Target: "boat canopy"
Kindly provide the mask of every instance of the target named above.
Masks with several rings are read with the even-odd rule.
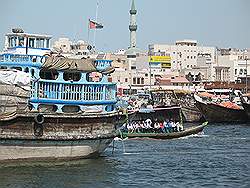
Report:
[[[52,70],[50,69],[60,70],[75,71],[88,72],[92,72],[97,71],[96,67],[94,65],[94,60],[92,59],[74,59],[62,57],[55,57],[51,56],[53,57],[47,57],[45,62],[43,63],[42,68]]]

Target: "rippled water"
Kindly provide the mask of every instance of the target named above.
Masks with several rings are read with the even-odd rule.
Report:
[[[209,125],[205,130],[203,135],[186,137],[186,138],[170,140],[124,140],[125,152],[121,141],[115,141],[115,147],[114,154],[112,154],[112,146],[106,150],[102,157],[95,159],[53,164],[51,163],[23,163],[8,165],[1,165],[0,170],[0,188],[5,187],[17,188],[25,187],[29,188],[44,187],[58,187],[62,188],[67,187],[162,187],[221,187],[225,186],[232,187],[250,187],[250,125]]]

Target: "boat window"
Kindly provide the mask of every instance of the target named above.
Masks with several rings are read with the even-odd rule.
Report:
[[[80,107],[75,105],[65,105],[64,107],[63,105],[62,111],[65,113],[73,113],[80,112]]]
[[[24,46],[24,37],[19,37],[18,42],[19,40],[18,45],[19,46]]]
[[[63,79],[66,81],[79,81],[81,78],[81,73],[79,72],[64,72],[63,75]]]
[[[44,39],[42,38],[37,38],[36,41],[36,47],[39,48],[44,48]]]
[[[34,48],[35,46],[35,39],[33,38],[29,38],[29,47],[30,47]]]
[[[10,46],[9,44],[10,47],[15,47],[16,45],[16,41],[17,37],[13,36],[9,38],[9,42]]]
[[[58,72],[55,70],[41,70],[39,74],[40,76],[40,78],[50,80],[56,80],[58,77]]]
[[[27,66],[24,71],[24,72],[29,73],[29,68]]]
[[[102,79],[102,74],[98,72],[90,72],[92,73],[87,73],[86,76],[86,80],[89,82],[100,82]]]
[[[5,66],[0,66],[0,69],[7,69],[7,67]]]
[[[34,69],[31,69],[31,75],[32,77],[36,74],[35,73]]]
[[[50,48],[49,47],[50,42],[49,39],[46,39],[46,48]]]
[[[12,67],[10,68],[15,69],[21,71],[22,71],[22,68],[20,67]]]

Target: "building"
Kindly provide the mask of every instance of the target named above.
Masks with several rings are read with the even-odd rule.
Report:
[[[78,42],[73,42],[68,38],[59,38],[58,40],[54,42],[53,47],[53,49],[59,53],[60,53],[66,56],[73,55],[83,56],[87,56],[87,55],[91,54],[92,46],[91,46],[86,42],[82,40],[76,41]]]
[[[245,77],[250,74],[250,54],[249,52],[250,50],[246,50],[234,49],[228,48],[230,49],[218,49],[218,54],[216,63],[215,67],[224,67],[224,68],[228,69],[228,80],[226,81],[237,82],[241,82],[242,78],[245,80]],[[216,71],[217,71],[216,75],[218,75],[220,70],[217,68]],[[214,80],[219,81],[220,79],[220,77],[219,77]]]
[[[207,55],[206,56],[206,61],[210,63],[210,64],[214,62],[215,56],[215,47],[210,47],[198,46],[198,44],[196,40],[183,40],[179,41],[176,41],[175,45],[161,44],[153,44],[149,45],[149,55],[155,55],[164,56],[169,55],[171,58],[171,69],[172,71],[185,72],[184,70],[188,69],[192,69],[200,66],[197,60],[199,56]]]

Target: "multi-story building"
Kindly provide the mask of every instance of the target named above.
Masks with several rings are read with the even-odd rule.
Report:
[[[174,71],[184,72],[184,70],[189,69],[200,66],[199,65],[197,59],[198,57],[204,55],[204,53],[207,57],[206,60],[211,63],[214,62],[215,54],[215,47],[212,47],[198,46],[196,40],[182,40],[180,41],[176,41],[175,45],[161,44],[153,44],[149,45],[149,55],[162,55],[160,56],[170,55],[171,59],[171,70]]]

